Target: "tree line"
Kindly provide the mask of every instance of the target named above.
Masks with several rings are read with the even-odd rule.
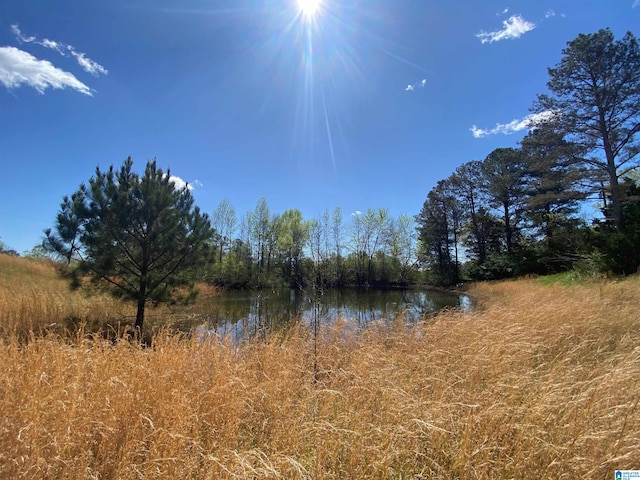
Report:
[[[417,216],[421,260],[430,268],[432,282],[451,285],[463,278],[480,279],[502,278],[531,273],[543,274],[559,272],[575,267],[621,274],[636,273],[640,264],[640,220],[638,155],[640,151],[637,135],[640,131],[640,53],[636,39],[630,32],[617,41],[610,30],[604,29],[592,34],[581,34],[568,44],[559,63],[549,70],[548,93],[538,97],[532,109],[538,122],[517,148],[497,148],[483,160],[464,163],[449,177],[440,181],[428,194],[421,211]],[[602,217],[590,221],[584,217],[584,204],[598,202]]]
[[[386,208],[369,209],[365,212],[353,212],[346,221],[340,208],[325,212],[315,219],[305,220],[298,209],[289,209],[280,214],[270,212],[266,199],[261,198],[253,210],[238,219],[234,208],[224,199],[212,213],[211,220],[214,231],[206,277],[210,283],[233,288],[253,288],[287,286],[294,288],[313,287],[380,286],[407,285],[416,281],[417,251],[415,225],[413,219],[407,215],[391,216]]]

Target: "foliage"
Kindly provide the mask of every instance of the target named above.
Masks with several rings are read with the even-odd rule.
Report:
[[[42,259],[46,259],[54,261],[58,261],[58,256],[53,252],[45,248],[41,243],[32,247],[32,249],[27,251],[23,252],[22,256],[27,258]]]
[[[13,256],[17,256],[19,255],[17,251],[8,247],[5,243],[0,240],[0,254],[10,255]]]
[[[67,265],[70,265],[71,261],[79,256],[81,248],[81,241],[80,237],[83,230],[83,220],[82,216],[85,209],[84,203],[86,197],[84,191],[81,189],[70,196],[65,196],[62,201],[59,213],[57,215],[55,227],[55,232],[51,229],[45,230],[45,239],[42,247],[53,255],[65,260]]]
[[[515,277],[519,272],[517,266],[512,256],[502,253],[490,254],[482,263],[472,260],[468,262],[464,265],[464,274],[469,278],[477,280],[494,280]]]
[[[640,186],[631,180],[627,180],[624,185],[626,192],[622,211],[623,215],[623,224],[618,228],[611,222],[598,222],[596,226],[594,243],[599,253],[604,257],[603,266],[607,270],[619,274],[630,274],[637,273],[640,267]]]
[[[222,263],[223,254],[230,248],[237,225],[237,218],[235,210],[228,200],[224,199],[219,204],[216,209],[212,212],[211,219],[211,223],[216,233],[215,237],[217,241],[218,258],[218,262]]]
[[[105,173],[98,168],[88,185],[83,184],[72,196],[64,198],[54,233],[48,229],[46,247],[64,256],[68,261],[77,256],[78,262],[74,272],[78,280],[87,275],[100,284],[110,287],[112,291],[137,301],[136,328],[143,328],[146,300],[166,301],[172,288],[188,284],[193,280],[188,273],[204,259],[213,233],[206,214],[200,214],[187,187],[177,189],[168,172],[164,172],[157,167],[155,160],[147,163],[144,174],[140,176],[132,171],[132,161],[129,157],[117,171],[112,165]]]
[[[324,212],[315,219],[306,220],[298,209],[289,209],[281,213],[272,213],[266,200],[261,198],[254,210],[242,216],[237,230],[238,238],[220,241],[229,235],[219,233],[220,205],[214,212],[214,248],[208,260],[206,277],[211,283],[228,288],[274,288],[280,286],[299,288],[309,286],[318,288],[356,286],[362,287],[375,286],[381,287],[407,285],[416,281],[417,262],[416,253],[415,225],[411,217],[403,214],[394,219],[386,209],[369,209],[363,213],[351,215],[351,224],[345,224],[340,208]],[[234,208],[224,201],[224,210],[235,218]]]
[[[430,191],[421,211],[416,218],[418,225],[419,238],[420,258],[425,264],[431,268],[430,277],[435,283],[449,286],[459,282],[459,263],[458,249],[461,227],[461,218],[463,211],[460,200],[456,199],[451,180],[439,181],[434,189]]]
[[[582,34],[568,44],[559,63],[549,70],[549,94],[539,96],[534,108],[538,122],[517,148],[497,148],[483,160],[464,163],[448,178],[440,181],[428,194],[422,210],[417,217],[421,258],[429,270],[429,279],[448,286],[457,281],[459,258],[467,259],[461,273],[468,278],[481,280],[503,278],[526,274],[547,274],[569,270],[628,274],[636,272],[640,263],[640,224],[638,212],[637,189],[632,179],[637,177],[640,147],[637,136],[640,131],[640,51],[634,35],[628,32],[621,40],[615,40],[610,30],[601,30],[594,34]],[[581,205],[597,193],[601,199],[604,220],[597,219],[590,229],[579,215]]]
[[[491,152],[482,163],[482,171],[485,182],[484,187],[488,200],[488,206],[496,211],[501,218],[505,246],[507,255],[512,255],[519,233],[519,224],[522,218],[523,202],[525,194],[525,168],[522,151],[511,148],[498,148]]]
[[[540,95],[535,107],[538,112],[551,116],[565,138],[572,144],[577,161],[601,174],[608,183],[608,192],[610,196],[612,220],[616,228],[621,228],[623,220],[623,194],[618,181],[637,166],[640,149],[636,134],[640,133],[640,48],[634,35],[629,31],[621,40],[615,40],[612,32],[608,29],[603,29],[593,34],[582,34],[568,43],[558,64],[549,70],[549,95]]]

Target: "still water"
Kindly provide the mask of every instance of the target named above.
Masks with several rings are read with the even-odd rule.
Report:
[[[401,317],[406,323],[415,323],[427,316],[433,315],[444,308],[472,309],[472,302],[467,295],[455,293],[416,289],[401,290],[353,289],[331,289],[320,292],[313,290],[281,289],[283,290],[239,291],[231,291],[213,298],[206,306],[205,311],[194,316],[189,323],[196,328],[196,335],[231,335],[235,340],[262,334],[291,324],[299,320],[313,326],[320,326],[333,323],[340,317],[356,327],[362,327],[372,322],[385,322]]]

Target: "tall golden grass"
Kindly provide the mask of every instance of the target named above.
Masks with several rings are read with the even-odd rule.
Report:
[[[97,328],[110,323],[116,325],[127,318],[135,315],[135,311],[130,304],[117,301],[111,296],[96,292],[72,291],[68,283],[60,277],[57,265],[50,261],[4,255],[0,255],[0,335],[13,334],[23,338],[32,333],[40,334],[46,331],[62,331],[72,329],[82,324]]]
[[[134,303],[119,300],[108,294],[96,289],[86,288],[78,290],[72,290],[68,281],[61,276],[61,266],[51,261],[0,254],[0,336],[5,337],[14,335],[23,340],[28,339],[32,334],[39,335],[49,332],[63,334],[76,331],[81,328],[89,334],[101,331],[105,334],[116,335],[132,325],[135,319],[136,309]],[[199,305],[179,306],[157,306],[148,301],[146,327],[151,332],[167,322],[179,323],[194,314],[206,315],[208,311],[206,301]],[[206,299],[219,294],[215,287],[203,284],[198,286],[199,298]],[[175,297],[187,297],[188,291],[177,291]]]
[[[636,279],[576,286],[543,286],[534,279],[473,286],[472,293],[480,304],[474,315],[449,310],[418,326],[373,326],[358,334],[345,321],[322,330],[317,337],[302,326],[239,346],[224,339],[201,340],[160,333],[152,348],[144,349],[123,341],[114,344],[80,335],[66,339],[51,333],[21,343],[14,334],[0,341],[0,478],[169,479],[265,478],[524,479],[613,478],[614,469],[640,469],[640,281]]]

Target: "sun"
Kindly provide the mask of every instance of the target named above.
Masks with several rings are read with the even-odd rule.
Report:
[[[318,11],[322,4],[322,0],[296,0],[298,8],[302,15],[308,18],[314,17]]]

